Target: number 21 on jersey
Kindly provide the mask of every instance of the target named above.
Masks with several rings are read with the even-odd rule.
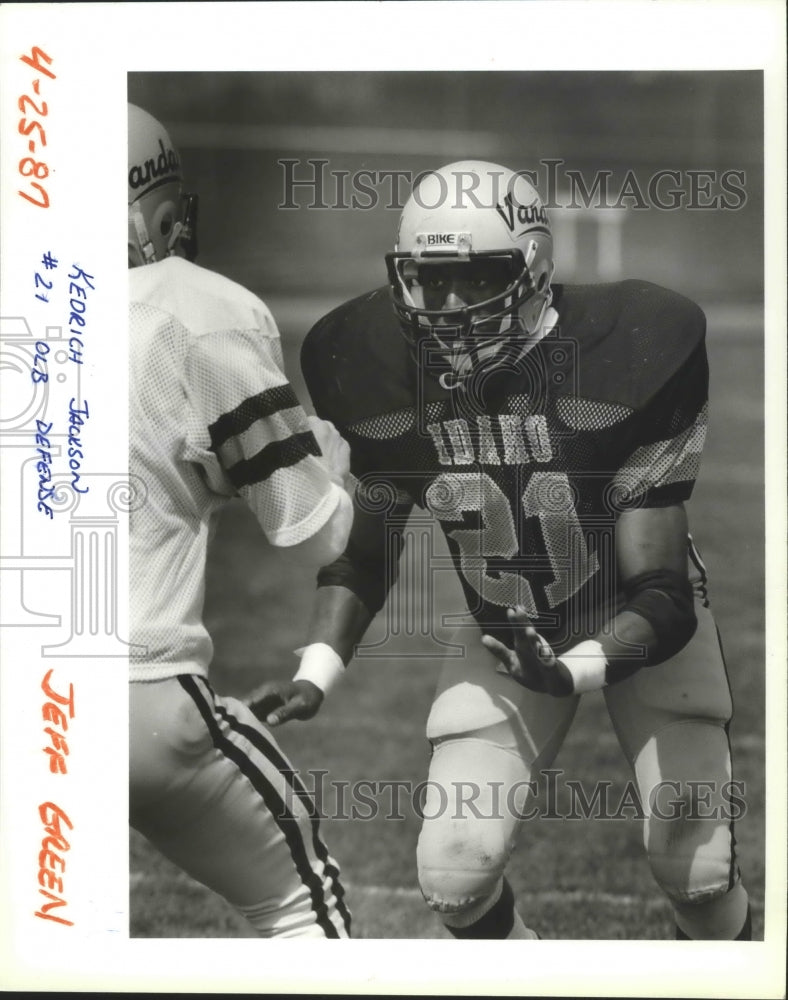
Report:
[[[512,559],[521,569],[550,569],[554,580],[544,588],[550,609],[560,605],[580,589],[600,568],[595,552],[589,552],[572,496],[572,491],[567,474],[553,471],[535,471],[530,477],[520,499],[525,517],[538,519],[544,544],[544,557],[520,555],[513,512],[505,493],[487,473],[456,472],[440,474],[429,488],[425,499],[428,507],[440,521],[461,521],[465,513],[479,513],[481,525],[473,529],[452,529],[445,532],[459,547],[461,572],[471,587],[486,601],[499,606],[510,607],[522,606],[531,617],[537,617],[539,613],[531,584],[521,573],[500,571],[494,578],[487,573],[487,559]]]

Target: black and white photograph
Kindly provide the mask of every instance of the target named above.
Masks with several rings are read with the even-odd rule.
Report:
[[[13,96],[3,167],[3,605],[3,817],[10,985],[30,990],[33,955],[48,954],[47,983],[71,989],[576,995],[779,996],[785,964],[785,304],[784,81],[764,24],[785,36],[785,15],[770,1],[749,5],[756,26],[733,45],[736,4],[493,3],[109,4],[67,59],[23,4],[4,52],[4,86]],[[687,43],[704,10],[718,19],[704,52]],[[73,67],[95,45],[102,49],[89,88]],[[121,169],[127,186],[127,262],[121,256]],[[60,93],[86,102],[58,119]],[[158,17],[169,41],[144,39]],[[112,58],[110,28],[122,38],[122,58]],[[23,656],[31,666],[22,680],[10,668]],[[66,4],[83,27],[88,5]]]
[[[270,936],[321,925],[327,937],[350,932],[343,904],[354,902],[356,933],[374,937],[736,938],[762,932],[763,684],[751,669],[763,634],[762,496],[763,229],[761,77],[759,73],[351,73],[129,75],[129,171],[131,295],[131,473],[161,483],[162,499],[131,514],[133,641],[149,649],[132,671],[132,815],[140,781],[140,830],[171,859],[222,894],[253,927]],[[134,839],[132,861],[133,928],[142,935],[227,934],[237,921]],[[149,699],[172,719],[181,703],[215,713],[205,751],[240,776],[195,781],[210,765],[169,738],[176,760],[168,766],[152,733],[166,728]],[[220,284],[226,306],[200,303],[216,272],[265,301],[284,345],[280,368],[267,313],[204,327],[178,308],[235,317],[245,292]],[[200,213],[179,219],[198,250],[195,265],[167,260],[178,211],[155,233],[158,217],[195,191]],[[245,700],[264,725],[272,715],[288,753],[268,748],[268,731],[179,674],[190,661],[216,692]],[[209,513],[225,498],[207,566],[192,467],[197,466]],[[328,439],[322,471],[303,405],[348,443],[349,457]],[[338,499],[326,520],[332,477],[344,491],[350,474],[357,497],[349,538]],[[717,577],[732,550],[751,554],[730,592]],[[192,633],[206,574],[205,629],[215,637],[212,659]],[[321,801],[302,830],[287,801],[303,792]],[[272,810],[284,809],[270,833],[252,826]],[[137,240],[138,211],[149,236]],[[180,697],[169,704],[167,676]],[[147,789],[153,770],[163,791]]]

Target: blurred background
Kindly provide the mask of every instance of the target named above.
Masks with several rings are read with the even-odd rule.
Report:
[[[711,599],[722,634],[737,709],[731,729],[735,778],[746,784],[747,815],[736,829],[744,876],[753,898],[756,936],[763,934],[764,837],[763,152],[762,76],[760,72],[460,73],[208,73],[129,74],[128,98],[162,120],[180,150],[187,187],[200,193],[199,263],[244,284],[268,302],[281,329],[287,372],[306,407],[311,408],[299,369],[300,344],[315,320],[342,301],[385,283],[384,253],[393,247],[400,208],[409,194],[406,177],[380,182],[380,171],[421,172],[457,159],[480,158],[535,172],[555,233],[558,282],[640,277],[672,288],[697,300],[707,312],[711,384],[710,430],[701,473],[689,510],[694,536],[709,569]],[[438,665],[443,615],[462,609],[462,595],[453,574],[442,573],[435,593],[419,593],[416,571],[406,575],[416,588],[405,618],[384,607],[341,687],[311,722],[278,729],[277,737],[301,769],[322,768],[336,780],[424,780],[428,761],[424,727]],[[639,822],[530,823],[509,873],[524,916],[546,938],[670,938],[670,911],[654,885],[643,856]],[[264,679],[292,676],[313,603],[313,580],[269,548],[243,504],[232,502],[220,520],[207,571],[206,618],[216,646],[211,679],[220,691],[239,695]],[[325,835],[342,868],[359,937],[445,937],[421,901],[414,874],[418,817],[407,808],[396,822],[381,813],[364,821],[326,820]],[[140,837],[131,836],[132,935],[139,936],[237,936],[248,932],[234,911],[161,859]],[[588,789],[601,778],[621,789],[629,778],[600,696],[587,694],[556,765]],[[311,181],[319,174],[323,186],[287,188],[287,178]],[[354,189],[352,177],[363,169],[374,173],[363,180],[367,193]],[[331,788],[326,788],[323,808],[331,815]]]
[[[568,172],[579,171],[589,192],[597,172],[608,171],[606,207],[590,212],[553,210],[559,280],[578,281],[641,275],[699,298],[762,299],[763,143],[761,72],[537,73],[173,73],[129,74],[129,98],[165,122],[182,153],[187,181],[201,195],[201,261],[265,295],[304,290],[340,298],[386,282],[382,256],[394,241],[398,210],[390,206],[393,181],[377,185],[378,205],[363,209],[332,209],[355,192],[346,178],[344,200],[337,173],[363,170],[421,172],[454,160],[478,158],[537,172],[543,198],[564,207],[572,202]],[[680,171],[680,182],[665,176],[656,189],[663,204],[675,204],[671,189],[683,191],[682,207],[666,211],[624,195],[627,178],[633,176],[647,203],[650,179],[661,170]],[[322,198],[302,186],[285,200],[286,175],[308,180],[323,170]],[[694,182],[698,203],[719,209],[687,207]],[[409,191],[404,176],[398,183],[400,209]],[[725,173],[728,185],[742,189],[746,197],[723,190]],[[329,161],[320,169],[308,164],[309,158]],[[356,202],[367,206],[374,198],[358,194]],[[693,180],[689,170],[714,173]],[[285,159],[300,161],[288,168],[278,163]],[[314,200],[330,207],[306,209]],[[288,201],[301,209],[279,210]],[[562,162],[551,168],[539,165],[550,160]]]

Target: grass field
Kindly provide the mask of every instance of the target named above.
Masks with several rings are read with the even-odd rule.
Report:
[[[764,850],[764,657],[762,343],[760,318],[754,311],[710,307],[709,353],[712,372],[712,422],[700,480],[689,508],[694,535],[710,573],[712,603],[723,637],[736,707],[733,725],[734,777],[746,785],[747,814],[737,827],[740,861],[753,901],[755,937],[763,936]],[[659,939],[672,936],[671,911],[654,884],[643,855],[640,822],[627,818],[607,821],[527,821],[508,871],[524,919],[547,939]],[[281,743],[302,772],[325,769],[323,812],[334,813],[330,783],[360,779],[419,782],[426,777],[428,751],[423,731],[438,663],[414,655],[431,644],[416,624],[414,636],[395,636],[385,647],[389,657],[356,660],[343,684],[312,722],[291,724],[277,731]],[[267,546],[245,508],[233,502],[222,519],[210,556],[206,616],[216,643],[214,685],[223,693],[240,694],[263,679],[290,676],[296,663],[291,651],[302,644],[313,598],[311,575],[293,568]],[[415,846],[420,821],[405,799],[400,802],[402,819],[386,818],[389,797],[379,797],[380,814],[369,820],[326,819],[322,831],[342,869],[357,936],[369,938],[412,938],[448,936],[422,902],[416,883]],[[132,831],[131,850],[131,935],[141,937],[217,937],[250,935],[244,923],[225,902],[184,876]],[[555,766],[563,770],[558,794],[568,778],[590,784],[604,778],[621,794],[629,777],[600,696],[587,695]],[[331,302],[269,301],[282,329],[287,369],[301,394],[297,360],[300,338]],[[459,585],[446,575],[446,587],[436,598],[435,618],[461,606]],[[385,608],[369,635],[384,636]]]

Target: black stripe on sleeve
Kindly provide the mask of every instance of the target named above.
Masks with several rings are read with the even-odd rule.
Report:
[[[311,431],[305,431],[291,436],[280,441],[271,442],[252,457],[238,462],[226,470],[229,477],[236,489],[266,480],[277,470],[295,465],[308,455],[321,456],[321,451],[314,436]]]
[[[339,938],[339,933],[329,918],[321,881],[310,865],[298,823],[274,787],[243,751],[224,736],[213,712],[213,707],[208,705],[194,677],[190,675],[179,675],[178,679],[182,687],[195,703],[211,735],[214,746],[238,767],[262,798],[266,807],[283,833],[299,877],[310,893],[317,921],[327,938]]]
[[[300,405],[298,398],[290,384],[284,384],[267,390],[248,398],[232,411],[221,416],[208,428],[211,442],[211,448],[215,451],[230,438],[244,432],[257,420],[268,417],[281,410],[289,409]]]

